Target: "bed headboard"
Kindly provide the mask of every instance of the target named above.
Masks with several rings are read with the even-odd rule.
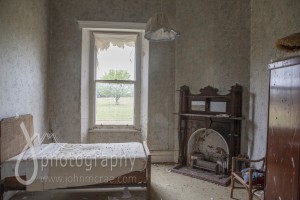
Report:
[[[33,116],[30,114],[25,114],[27,115],[22,115],[18,117],[4,118],[1,122],[0,136],[1,162],[2,163],[6,160],[21,153],[24,147],[26,146],[27,142],[20,126],[22,122],[23,122],[27,130],[30,137],[31,138],[32,137],[34,133],[33,124]]]

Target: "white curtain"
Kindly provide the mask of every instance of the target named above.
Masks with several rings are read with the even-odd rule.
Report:
[[[94,33],[95,41],[95,46],[97,49],[104,50],[108,49],[110,46],[111,45],[116,46],[120,48],[124,48],[125,46],[125,45],[129,47],[135,47],[137,36],[137,34],[126,34],[108,33],[110,34],[104,33]]]

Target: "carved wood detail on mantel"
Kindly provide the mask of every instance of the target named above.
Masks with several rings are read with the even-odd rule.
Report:
[[[199,96],[216,96],[220,95],[218,93],[219,90],[218,89],[213,87],[209,85],[207,87],[200,89],[200,93]]]

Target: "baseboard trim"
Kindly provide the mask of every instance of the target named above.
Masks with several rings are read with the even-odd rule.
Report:
[[[175,162],[174,155],[175,151],[151,151],[151,157],[152,163],[162,163],[171,162]]]

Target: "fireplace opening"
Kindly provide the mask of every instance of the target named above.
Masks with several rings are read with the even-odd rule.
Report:
[[[226,141],[220,133],[212,129],[201,128],[192,133],[188,141],[187,156],[187,163],[189,167],[199,169],[210,171],[216,174],[227,174],[228,170],[229,158],[229,150],[228,145]]]

